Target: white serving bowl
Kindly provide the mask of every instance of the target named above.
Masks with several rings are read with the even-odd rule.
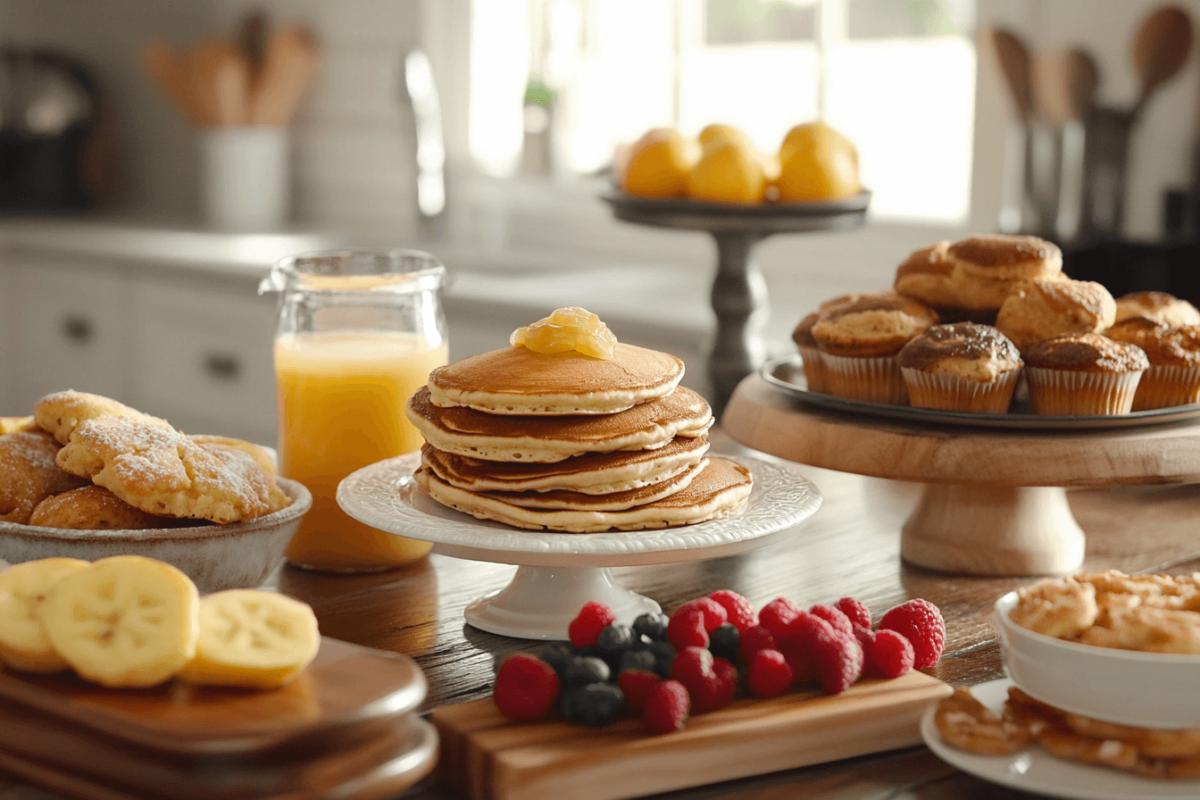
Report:
[[[0,521],[0,558],[12,564],[48,557],[70,557],[91,561],[110,556],[131,554],[149,557],[174,565],[190,577],[202,594],[233,588],[253,588],[259,586],[283,559],[287,546],[312,502],[311,494],[301,483],[280,477],[277,484],[293,501],[288,507],[253,520],[216,525],[137,530],[73,530],[23,525]]]
[[[1057,639],[1030,630],[1015,623],[1009,615],[1017,602],[1017,592],[1010,592],[999,599],[994,606],[993,623],[1000,641],[1003,664],[1010,678],[1017,686],[1036,699],[1061,709],[1102,720],[1132,726],[1162,729],[1200,728],[1200,655],[1147,653],[1088,645]]]

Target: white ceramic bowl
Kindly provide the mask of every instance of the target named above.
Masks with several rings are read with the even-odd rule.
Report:
[[[1010,592],[995,603],[993,622],[1001,644],[1002,659],[1007,673],[1016,685],[1034,698],[1064,710],[1107,721],[1133,726],[1164,729],[1200,728],[1200,655],[1160,654],[1100,647],[1061,640],[1032,631],[1013,622],[1009,614],[1017,603],[1017,592]]]
[[[73,530],[39,527],[0,521],[0,558],[12,564],[48,557],[71,557],[91,561],[110,556],[132,554],[154,558],[176,566],[192,579],[202,594],[232,588],[251,588],[259,586],[284,557],[287,546],[312,502],[311,494],[301,483],[279,477],[276,482],[293,501],[286,509],[252,520],[219,525],[138,530]]]

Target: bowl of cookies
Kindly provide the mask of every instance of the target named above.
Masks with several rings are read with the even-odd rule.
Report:
[[[1033,698],[1061,710],[1116,724],[1157,729],[1200,728],[1200,694],[1195,691],[1200,670],[1200,576],[1128,575],[1112,570],[1047,580],[1002,596],[994,606],[994,624],[1000,640],[1004,667],[1014,683]]]
[[[256,444],[222,436],[186,435],[162,420],[105,397],[67,390],[41,398],[29,418],[0,418],[0,559],[14,564],[49,557],[66,557],[92,561],[116,555],[141,555],[179,567],[204,592],[259,586],[283,558],[288,544],[311,504],[311,495],[302,484],[276,476],[273,454]]]

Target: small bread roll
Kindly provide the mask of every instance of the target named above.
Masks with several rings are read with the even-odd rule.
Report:
[[[996,327],[1017,345],[1024,353],[1032,344],[1065,335],[1103,332],[1113,324],[1116,307],[1111,294],[1099,283],[1066,279],[1033,279],[1019,282],[1001,307],[997,317]]]

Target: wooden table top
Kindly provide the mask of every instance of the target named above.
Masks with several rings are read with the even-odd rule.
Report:
[[[1035,579],[963,577],[933,573],[904,565],[899,560],[899,530],[919,497],[919,486],[796,465],[823,492],[825,503],[814,517],[762,549],[718,560],[612,570],[624,586],[658,600],[668,612],[687,600],[723,587],[739,591],[758,607],[782,594],[804,606],[852,595],[865,601],[875,616],[908,599],[922,596],[940,606],[947,622],[947,651],[931,674],[953,685],[969,685],[1003,677],[999,651],[989,620],[992,603],[1002,594]],[[482,632],[465,625],[462,611],[474,598],[505,586],[516,567],[435,556],[407,568],[372,575],[329,576],[284,567],[272,580],[277,589],[312,604],[324,635],[412,656],[424,670],[430,686],[424,710],[489,695],[495,655],[525,648],[525,642]],[[1200,540],[1194,523],[1200,516],[1200,485],[1176,485],[1073,490],[1069,495],[1073,513],[1087,534],[1086,570],[1119,568],[1125,571],[1200,571]],[[671,798],[793,798],[883,796],[901,798],[1013,798],[1029,796],[981,782],[944,764],[923,747],[675,793]],[[61,800],[60,796],[0,776],[0,800]],[[427,780],[405,796],[422,800],[461,800],[460,796]],[[741,448],[718,435],[715,448],[736,454]]]

